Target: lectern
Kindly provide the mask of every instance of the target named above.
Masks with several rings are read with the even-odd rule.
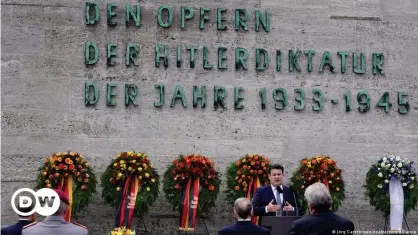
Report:
[[[270,235],[288,235],[289,232],[291,228],[293,221],[298,219],[302,217],[300,216],[264,216],[260,218],[260,225],[263,227],[270,229]]]

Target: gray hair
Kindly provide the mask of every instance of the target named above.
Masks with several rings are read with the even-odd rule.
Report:
[[[234,209],[237,215],[240,219],[247,219],[251,214],[253,208],[250,200],[246,198],[239,198],[235,201],[234,205]]]
[[[320,183],[315,183],[306,188],[305,197],[309,203],[310,203],[312,208],[316,210],[316,211],[327,210],[331,207],[332,203],[332,199],[330,194],[328,190],[324,184]]]
[[[53,215],[65,215],[66,211],[67,211],[68,205],[62,200],[60,200],[60,204],[58,209],[56,213]]]

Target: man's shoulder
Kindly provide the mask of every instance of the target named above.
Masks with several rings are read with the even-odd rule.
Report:
[[[256,191],[260,192],[263,191],[267,190],[270,186],[271,187],[270,185],[266,185],[264,186],[258,187]]]
[[[73,222],[69,223],[69,227],[74,233],[75,234],[79,234],[77,233],[83,234],[87,234],[88,228],[85,226],[79,223],[71,221]]]
[[[27,225],[23,226],[22,230],[23,229],[34,228],[32,227],[36,225],[40,223],[38,221],[34,221],[36,222],[33,222]]]
[[[333,214],[334,218],[334,222],[335,221],[340,224],[344,224],[348,226],[354,226],[354,223],[350,220],[341,216],[337,215],[338,214]]]
[[[227,226],[226,226],[219,230],[219,234],[225,233],[226,234],[231,231],[235,231],[235,225],[229,225]]]

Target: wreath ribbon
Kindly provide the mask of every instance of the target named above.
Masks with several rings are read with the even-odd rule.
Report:
[[[185,187],[183,187],[182,191],[182,195],[180,205],[181,205],[180,210],[180,230],[185,231],[194,231],[196,225],[198,205],[199,191],[199,178],[190,178],[187,183]]]
[[[70,222],[71,218],[72,209],[73,201],[73,179],[71,175],[64,177],[62,177],[62,180],[57,184],[56,188],[61,190],[68,196],[69,200],[69,205],[64,217],[67,222]]]
[[[261,186],[260,180],[258,176],[253,176],[250,182],[246,197],[250,200],[252,200],[253,197],[257,189],[257,188]],[[257,216],[253,216],[252,219],[251,218],[253,224],[258,225],[259,223],[259,217]]]
[[[137,194],[140,188],[139,180],[135,173],[126,178],[123,191],[121,193],[122,200],[121,201],[116,215],[115,222],[115,228],[122,227],[130,228],[135,208]]]

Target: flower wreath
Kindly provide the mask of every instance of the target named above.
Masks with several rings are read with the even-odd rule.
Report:
[[[122,195],[126,185],[128,178],[133,177],[132,181],[137,180],[137,191],[135,205],[134,212],[135,210],[135,215],[140,216],[149,211],[149,209],[157,199],[159,194],[159,176],[156,170],[152,166],[147,154],[132,151],[130,152],[122,152],[113,159],[106,169],[101,178],[101,183],[103,188],[102,197],[106,203],[116,208],[120,206],[122,199]]]
[[[71,209],[66,216],[68,222],[70,219],[71,213],[75,215],[87,207],[92,198],[92,196],[96,191],[97,180],[93,172],[89,167],[88,163],[82,155],[76,152],[57,152],[44,159],[44,164],[38,169],[39,173],[37,177],[37,184],[36,188],[54,188],[52,189],[60,188],[69,195],[71,205]],[[75,187],[73,191],[73,183]]]
[[[173,207],[173,211],[180,211],[180,230],[194,230],[197,215],[199,214],[207,213],[215,204],[219,191],[221,181],[219,178],[219,174],[214,167],[215,163],[208,158],[204,156],[196,154],[190,154],[186,155],[181,155],[168,166],[163,178],[163,190],[168,201]],[[193,213],[189,214],[185,208],[193,209]],[[182,221],[189,219],[191,222]]]
[[[410,211],[415,209],[418,203],[418,191],[417,174],[413,166],[414,162],[402,157],[390,155],[386,157],[382,157],[379,161],[371,166],[366,176],[366,183],[364,186],[366,190],[365,194],[370,200],[370,204],[376,208],[374,209],[383,212],[385,216],[389,216],[390,210],[389,183],[391,179],[396,178],[400,179],[404,193],[404,212],[406,216]]]
[[[225,190],[226,196],[228,201],[233,204],[237,198],[246,197],[252,198],[254,194],[256,189],[261,186],[269,184],[269,180],[268,175],[269,174],[270,162],[268,158],[264,156],[256,154],[248,154],[234,162],[232,162],[228,167],[226,171],[227,173],[227,189]]]
[[[326,185],[329,190],[330,194],[332,198],[332,210],[337,211],[345,197],[344,183],[342,177],[342,170],[336,167],[336,163],[333,159],[328,156],[321,155],[317,155],[309,159],[305,158],[300,161],[300,165],[298,169],[294,172],[290,180],[292,187],[295,191],[298,199],[299,205],[301,205],[303,211],[307,211],[307,203],[304,197],[305,189],[313,183],[320,182]]]

